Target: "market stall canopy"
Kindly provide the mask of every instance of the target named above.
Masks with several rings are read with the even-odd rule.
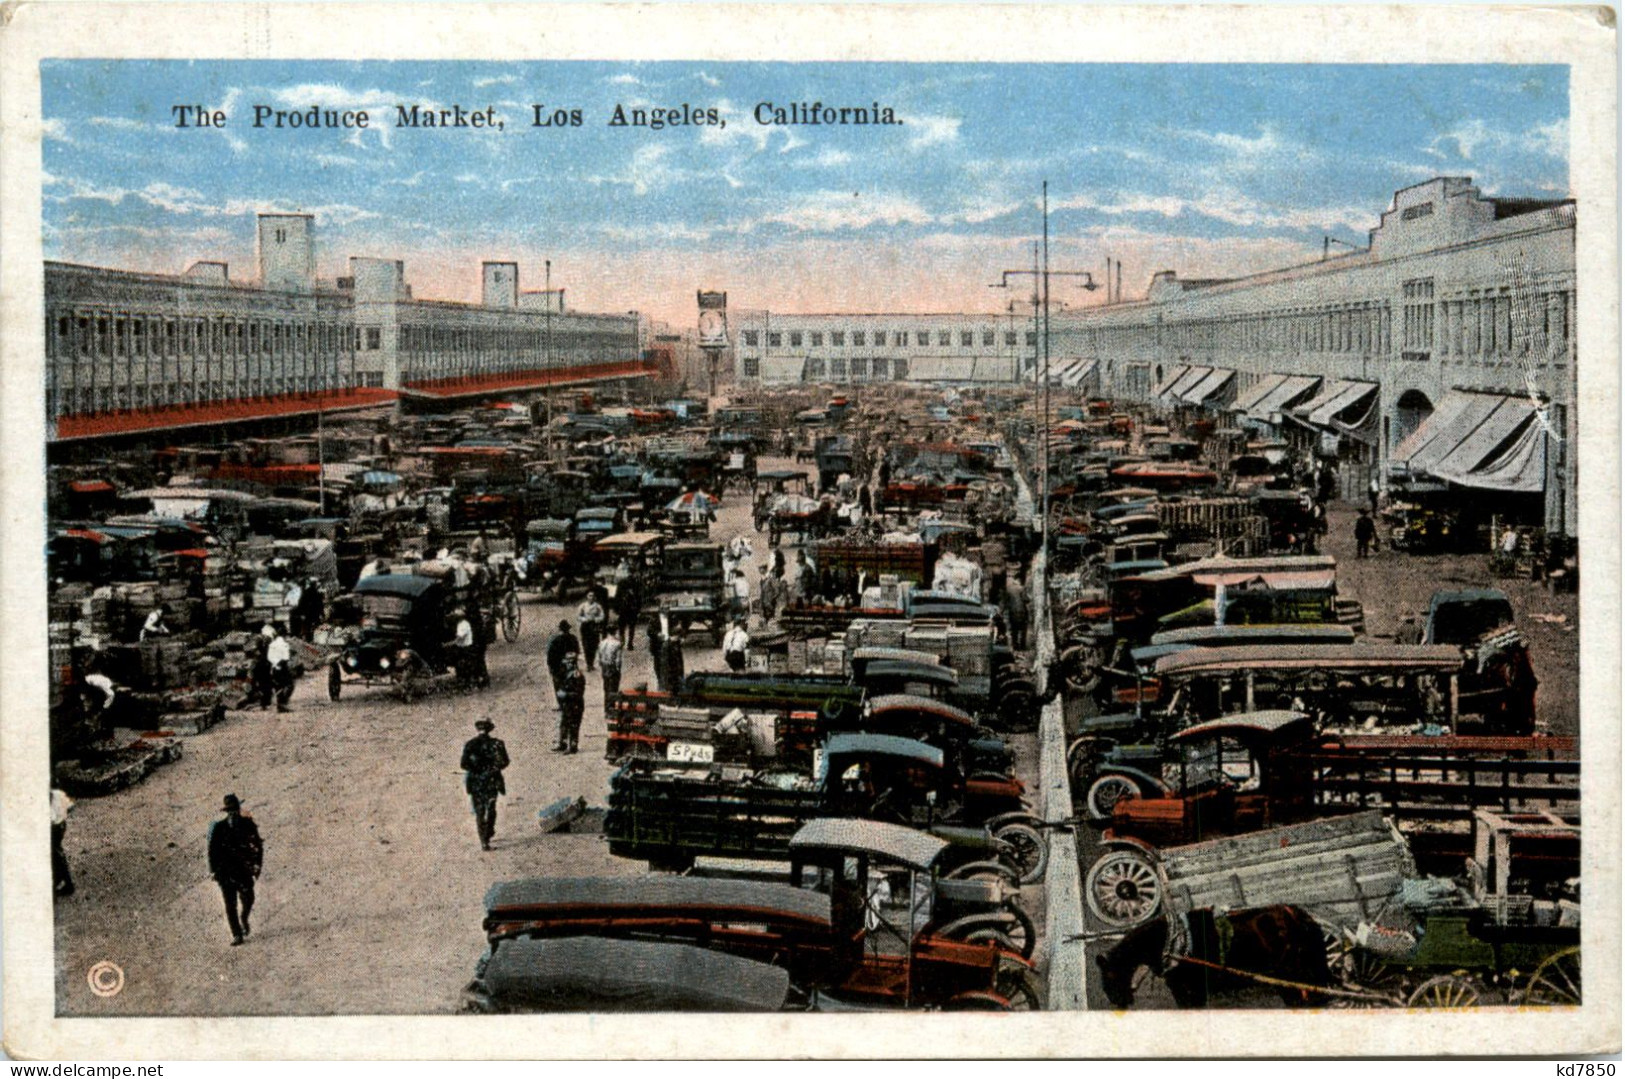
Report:
[[[805,357],[787,356],[768,356],[761,359],[760,366],[761,381],[765,384],[782,384],[802,382],[806,362]]]
[[[1395,472],[1427,475],[1472,488],[1532,493],[1545,490],[1546,429],[1538,404],[1529,398],[1451,390],[1437,409],[1399,445],[1390,459]]]
[[[1186,370],[1185,374],[1170,387],[1165,393],[1160,396],[1164,403],[1171,404],[1181,402],[1184,398],[1185,393],[1193,389],[1213,371],[1213,367],[1205,366],[1193,366]]]
[[[1303,423],[1323,430],[1342,433],[1369,442],[1374,440],[1375,405],[1378,387],[1375,383],[1357,380],[1329,379],[1310,400],[1291,409],[1290,414]]]
[[[1284,383],[1288,376],[1281,374],[1268,374],[1262,376],[1252,386],[1238,394],[1231,406],[1232,411],[1245,413],[1264,400],[1267,396]]]
[[[908,369],[909,382],[969,382],[973,380],[974,361],[970,358],[948,357],[920,357],[911,360]]]
[[[1187,387],[1180,397],[1186,404],[1201,405],[1210,402],[1222,394],[1225,388],[1232,383],[1236,372],[1232,369],[1213,368],[1203,378]]]
[[[1266,423],[1277,423],[1279,415],[1303,401],[1312,394],[1321,381],[1318,376],[1283,375],[1262,394],[1251,400],[1244,406],[1239,398],[1234,407],[1253,420]]]
[[[973,363],[970,375],[970,381],[1008,383],[1016,380],[1018,372],[1018,361],[1013,357],[976,357]]]
[[[1190,365],[1180,364],[1170,371],[1158,385],[1152,390],[1151,397],[1160,398],[1166,394],[1191,370]]]

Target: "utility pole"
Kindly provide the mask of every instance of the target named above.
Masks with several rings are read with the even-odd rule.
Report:
[[[545,338],[544,368],[551,370],[553,365],[552,331],[552,315],[553,297],[551,287],[551,263],[549,259],[544,261]]]

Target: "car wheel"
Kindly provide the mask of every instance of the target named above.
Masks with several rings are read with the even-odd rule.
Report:
[[[1098,778],[1089,786],[1085,798],[1085,809],[1090,820],[1100,822],[1110,820],[1116,805],[1124,799],[1138,797],[1140,792],[1136,782],[1121,774],[1108,774]]]
[[[343,680],[337,660],[329,666],[329,674],[327,688],[328,697],[332,701],[339,701],[342,691]]]

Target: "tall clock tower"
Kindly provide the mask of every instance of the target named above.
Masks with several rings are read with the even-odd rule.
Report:
[[[715,398],[717,391],[717,376],[722,354],[729,346],[726,316],[726,292],[698,291],[697,296],[698,316],[698,344],[706,359],[709,379],[708,395]]]

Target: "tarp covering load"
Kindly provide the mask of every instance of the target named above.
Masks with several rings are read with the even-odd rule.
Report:
[[[1545,488],[1546,430],[1535,404],[1527,399],[1493,394],[1450,391],[1436,410],[1398,446],[1390,460],[1391,469],[1399,474],[1428,475],[1469,487],[1517,492],[1539,492]]]
[[[1159,869],[1164,881],[1167,911],[1178,914],[1211,907],[1216,912],[1281,904],[1299,905],[1324,923],[1351,928],[1377,918],[1399,892],[1404,881],[1417,875],[1407,842],[1379,811],[1369,811],[1162,850]]]
[[[932,581],[931,590],[978,600],[982,599],[982,570],[979,564],[946,552],[938,558]]]
[[[693,945],[584,937],[557,939],[516,938],[498,943],[480,980],[492,1006],[498,1009],[603,1012],[749,1012],[778,1010],[784,1006],[789,990],[789,974],[782,968]]]

